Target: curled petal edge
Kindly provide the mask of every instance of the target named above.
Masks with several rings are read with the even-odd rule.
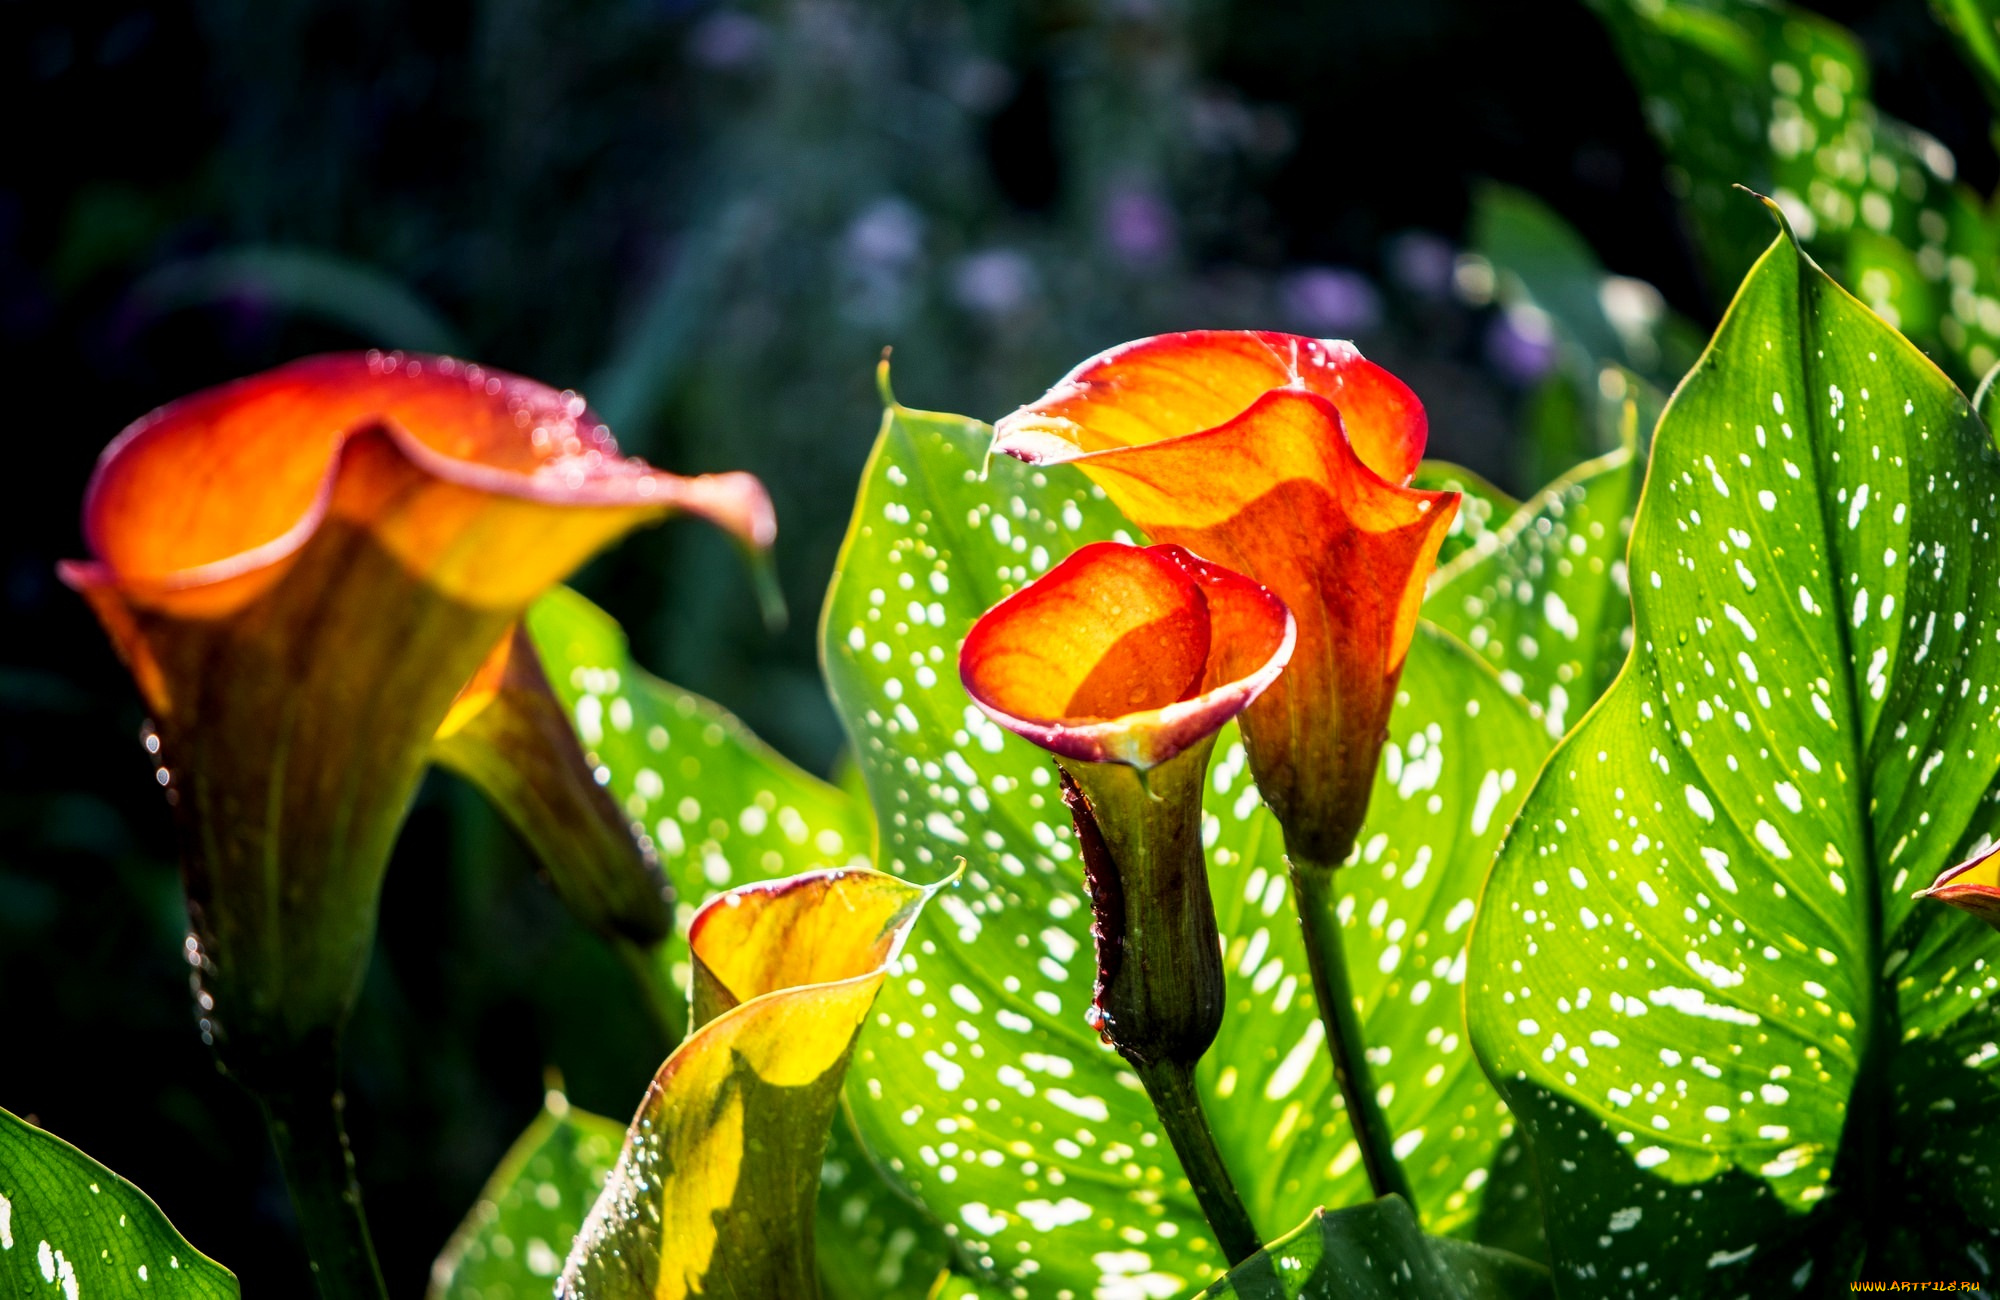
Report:
[[[1930,899],[1956,907],[2000,930],[2000,846],[1993,846],[1979,855],[1944,870],[1929,887],[1916,892],[1912,897]]]
[[[1266,591],[1262,593],[1285,614],[1282,638],[1268,659],[1255,670],[1186,700],[1091,723],[1068,724],[1020,717],[987,703],[968,683],[968,694],[976,706],[997,724],[1060,757],[1084,761],[1117,763],[1145,770],[1165,763],[1194,743],[1214,733],[1252,704],[1285,670],[1297,645],[1297,623],[1290,610]],[[1180,555],[1179,563],[1193,572],[1199,581],[1223,574],[1230,581],[1256,587],[1247,578],[1173,547]]]
[[[390,418],[356,420],[336,436],[314,495],[299,518],[274,538],[212,561],[154,573],[124,571],[104,559],[59,562],[59,576],[76,590],[116,586],[134,600],[218,587],[268,571],[300,552],[333,512],[337,483],[356,443],[372,434],[382,437],[403,461],[426,477],[478,493],[543,505],[618,508],[694,514],[719,526],[748,548],[766,550],[776,538],[775,512],[767,492],[755,476],[738,471],[684,478],[634,461],[608,457],[576,481],[558,481],[557,474],[523,472],[454,457],[427,444]],[[127,427],[101,454],[84,495],[84,530],[92,551],[102,556],[103,497],[120,459],[199,402],[220,402],[234,390],[268,378],[255,376],[165,406]],[[328,372],[330,380],[346,380],[334,372],[357,358],[327,355],[294,363],[268,375]],[[487,370],[487,374],[510,381],[514,377]]]
[[[1428,433],[1427,417],[1417,396],[1394,375],[1363,357],[1351,342],[1253,330],[1206,330],[1158,335],[1117,345],[1081,362],[1037,400],[1001,419],[996,431],[1003,452],[1037,464],[1068,459],[1058,443],[1080,450],[1093,441],[1104,445],[1090,450],[1149,445],[1235,421],[1263,392],[1309,391],[1347,409],[1349,443],[1364,463],[1388,481],[1407,482],[1421,460]],[[1177,389],[1185,406],[1206,407],[1192,427],[1167,437],[1132,437],[1140,425],[1157,428],[1162,406],[1171,407]],[[1109,427],[1092,427],[1091,414],[1110,415]],[[1232,391],[1230,397],[1217,390],[1216,380]]]

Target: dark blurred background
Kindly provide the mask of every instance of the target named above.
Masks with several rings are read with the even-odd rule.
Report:
[[[788,629],[766,630],[742,564],[718,537],[681,522],[629,541],[578,580],[624,621],[651,667],[726,704],[799,762],[828,771],[841,742],[815,666],[814,619],[877,420],[872,364],[893,345],[897,394],[911,405],[997,417],[1099,347],[1168,328],[1257,325],[1353,339],[1413,384],[1432,412],[1432,450],[1522,494],[1549,468],[1517,432],[1560,360],[1544,322],[1496,302],[1474,244],[1493,181],[1535,196],[1575,228],[1642,311],[1686,317],[1704,335],[1716,315],[1631,88],[1595,19],[1577,0],[771,0],[454,0],[426,5],[255,0],[46,4],[0,1],[0,348],[15,395],[14,445],[0,482],[0,989],[14,1026],[0,1038],[0,1105],[35,1118],[146,1188],[194,1243],[238,1271],[250,1296],[310,1294],[285,1198],[253,1105],[214,1069],[192,1025],[169,822],[139,739],[137,698],[82,603],[53,580],[54,561],[80,552],[77,505],[96,453],[121,426],[167,398],[312,351],[380,346],[450,351],[586,392],[631,450],[677,471],[752,469],[776,498]],[[430,1261],[558,1068],[578,1105],[625,1116],[664,1050],[612,957],[537,884],[524,851],[465,788],[436,776],[420,798],[389,876],[376,961],[349,1040],[349,1119],[392,1290],[420,1295]],[[1815,4],[1858,31],[1877,67],[1879,104],[1944,140],[1981,194],[1996,178],[1985,103],[1920,0]]]

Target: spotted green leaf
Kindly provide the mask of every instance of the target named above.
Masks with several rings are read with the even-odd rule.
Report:
[[[967,859],[966,886],[925,914],[858,1047],[847,1095],[863,1137],[897,1182],[948,1225],[963,1265],[1022,1294],[1180,1294],[1218,1277],[1222,1263],[1139,1083],[1083,1023],[1095,971],[1079,865],[1048,757],[985,720],[956,681],[957,648],[977,615],[1085,542],[1134,534],[1079,473],[985,457],[990,431],[974,421],[891,406],[869,465],[823,621],[825,667],[877,811],[879,867],[924,877],[955,856]],[[1428,1223],[1437,1231],[1472,1231],[1507,1118],[1468,1055],[1457,998],[1472,900],[1501,833],[1549,742],[1522,705],[1452,639],[1427,629],[1416,639],[1359,863],[1342,874],[1354,981],[1381,1060],[1376,1069]],[[1211,876],[1230,978],[1228,1017],[1198,1076],[1222,1150],[1260,1227],[1276,1233],[1320,1204],[1350,1204],[1370,1195],[1332,1080],[1284,876],[1280,831],[1260,802],[1233,731],[1218,742],[1208,793]]]
[[[188,1244],[143,1191],[59,1138],[0,1109],[0,1291],[8,1295],[121,1300],[234,1300],[241,1292],[234,1276]]]
[[[1987,1121],[1997,1100],[1992,932],[1912,893],[1999,828],[2000,668],[2000,458],[1963,396],[1916,350],[1806,259],[1786,233],[1757,262],[1704,357],[1662,419],[1631,545],[1636,648],[1616,683],[1552,756],[1498,858],[1474,934],[1468,1008],[1477,1051],[1525,1126],[1546,1201],[1556,1277],[1568,1296],[1788,1294],[1803,1286],[1840,1287],[1864,1259],[1869,1278],[1951,1266],[1985,1279],[2000,1253],[2000,1210],[1988,1181],[2000,1140]]]
[[[1266,1245],[1265,1251],[1231,1270],[1227,1277],[1202,1293],[1201,1300],[1399,1300],[1418,1295],[1431,1300],[1542,1300],[1553,1296],[1548,1270],[1527,1261],[1474,1245],[1426,1237],[1406,1202],[1393,1196],[1337,1211],[1315,1209],[1302,1225]]]
[[[891,1187],[858,1140],[846,1114],[835,1117],[822,1169],[816,1221],[816,1245],[822,1300],[928,1300],[951,1261],[951,1248],[941,1228],[923,1209]]]
[[[544,1300],[551,1292],[569,1247],[589,1208],[595,1203],[624,1139],[624,1126],[616,1121],[572,1108],[561,1092],[550,1090],[544,1108],[503,1157],[474,1206],[432,1267],[429,1300]]]
[[[717,705],[650,675],[633,660],[624,633],[613,619],[572,590],[557,587],[530,608],[524,623],[553,687],[573,721],[588,762],[659,859],[685,912],[730,886],[833,866],[866,865],[870,832],[865,811],[840,790],[794,766]]]
[[[1442,565],[1477,542],[1479,538],[1505,521],[1519,507],[1519,502],[1478,474],[1450,462],[1427,460],[1419,464],[1410,486],[1431,491],[1456,491],[1462,494],[1461,504],[1440,547],[1438,564]]]
[[[1502,683],[1531,703],[1552,737],[1560,737],[1610,683],[1630,647],[1630,611],[1625,551],[1646,466],[1630,439],[1624,447],[1575,468],[1547,487],[1433,575],[1424,614],[1461,638],[1499,672]]]
[[[1641,91],[1648,120],[1672,162],[1669,180],[1684,197],[1718,295],[1727,295],[1767,240],[1761,215],[1731,188],[1740,184],[1774,196],[1811,252],[1833,266],[1872,308],[1921,344],[1941,343],[1954,374],[1969,384],[2000,359],[2000,262],[1995,258],[1996,232],[1975,195],[1955,182],[1956,160],[1941,142],[1878,111],[1870,98],[1869,68],[1859,44],[1848,31],[1800,8],[1757,0],[1592,0]]]

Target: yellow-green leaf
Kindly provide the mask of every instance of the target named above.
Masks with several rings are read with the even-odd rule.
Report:
[[[617,1121],[572,1108],[562,1093],[551,1088],[542,1111],[507,1152],[472,1209],[433,1266],[428,1300],[546,1300],[586,1212],[596,1202],[625,1136]]]

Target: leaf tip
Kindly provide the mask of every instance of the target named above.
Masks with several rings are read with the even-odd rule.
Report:
[[[876,368],[876,385],[881,402],[885,408],[895,409],[900,407],[891,387],[890,364],[893,346],[884,346]]]

